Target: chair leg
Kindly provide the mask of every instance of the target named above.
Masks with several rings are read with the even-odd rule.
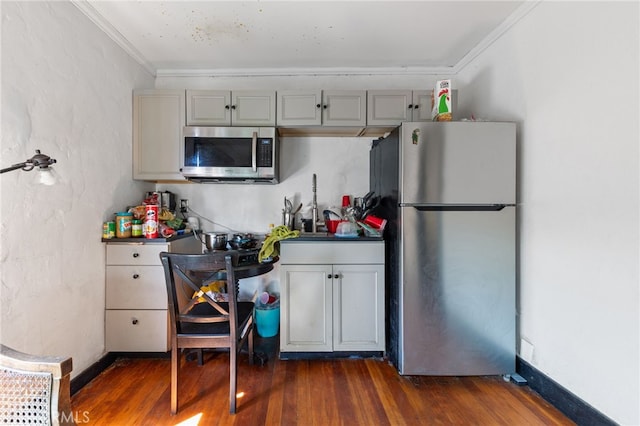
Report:
[[[230,411],[231,415],[236,413],[236,395],[237,373],[237,348],[233,344],[229,351],[230,357],[230,393],[229,395]]]
[[[171,414],[173,415],[177,413],[178,403],[177,391],[180,362],[180,351],[177,347],[177,343],[174,342],[172,346],[171,355],[171,384],[170,382],[171,390],[170,392],[171,396]]]

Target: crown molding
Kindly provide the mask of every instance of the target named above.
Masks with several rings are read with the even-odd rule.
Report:
[[[373,76],[386,75],[450,75],[454,73],[452,67],[374,67],[370,68],[273,68],[251,69],[159,69],[155,72],[157,77],[206,77],[210,78],[221,77],[279,77],[302,76],[352,76],[357,75],[362,76],[369,75]]]
[[[457,74],[474,60],[479,55],[496,41],[502,37],[509,29],[541,3],[544,0],[525,0],[521,6],[520,6],[486,37],[477,45],[466,54],[458,63],[454,65],[452,74]]]
[[[114,41],[117,44],[132,58],[137,62],[148,72],[154,77],[156,77],[156,70],[135,47],[90,4],[85,0],[70,0],[73,5],[75,6]]]

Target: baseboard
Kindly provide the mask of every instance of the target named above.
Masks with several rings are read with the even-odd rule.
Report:
[[[70,381],[70,392],[72,397],[76,393],[108,367],[116,360],[117,356],[113,353],[106,353],[103,357],[86,369],[84,370],[77,376]]]
[[[579,425],[600,426],[614,426],[618,424],[603,414],[560,385],[519,357],[516,357],[516,372],[526,379],[530,388],[536,392],[543,398],[554,406],[570,419]]]
[[[377,358],[382,359],[384,354],[382,351],[338,351],[334,352],[279,352],[279,359],[284,360],[303,360],[326,359],[339,359],[354,358],[358,359],[373,358]]]
[[[106,354],[98,361],[83,371],[77,376],[70,381],[70,392],[72,396],[105,370],[119,358],[170,358],[170,352],[110,352]]]

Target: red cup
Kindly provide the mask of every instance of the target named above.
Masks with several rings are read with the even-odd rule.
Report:
[[[338,224],[343,221],[341,220],[325,220],[325,224],[329,233],[335,233],[337,230]]]
[[[376,229],[380,230],[384,230],[385,227],[387,223],[387,220],[373,215],[367,215],[364,219],[364,223]]]
[[[350,206],[350,196],[348,195],[343,195],[342,200],[342,207],[346,207]]]

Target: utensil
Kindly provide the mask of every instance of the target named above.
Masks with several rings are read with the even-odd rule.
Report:
[[[301,202],[299,205],[293,213],[294,216],[300,211],[303,205]]]
[[[291,201],[289,200],[285,197],[284,199],[285,209],[285,213],[291,213],[293,208],[292,205]]]

